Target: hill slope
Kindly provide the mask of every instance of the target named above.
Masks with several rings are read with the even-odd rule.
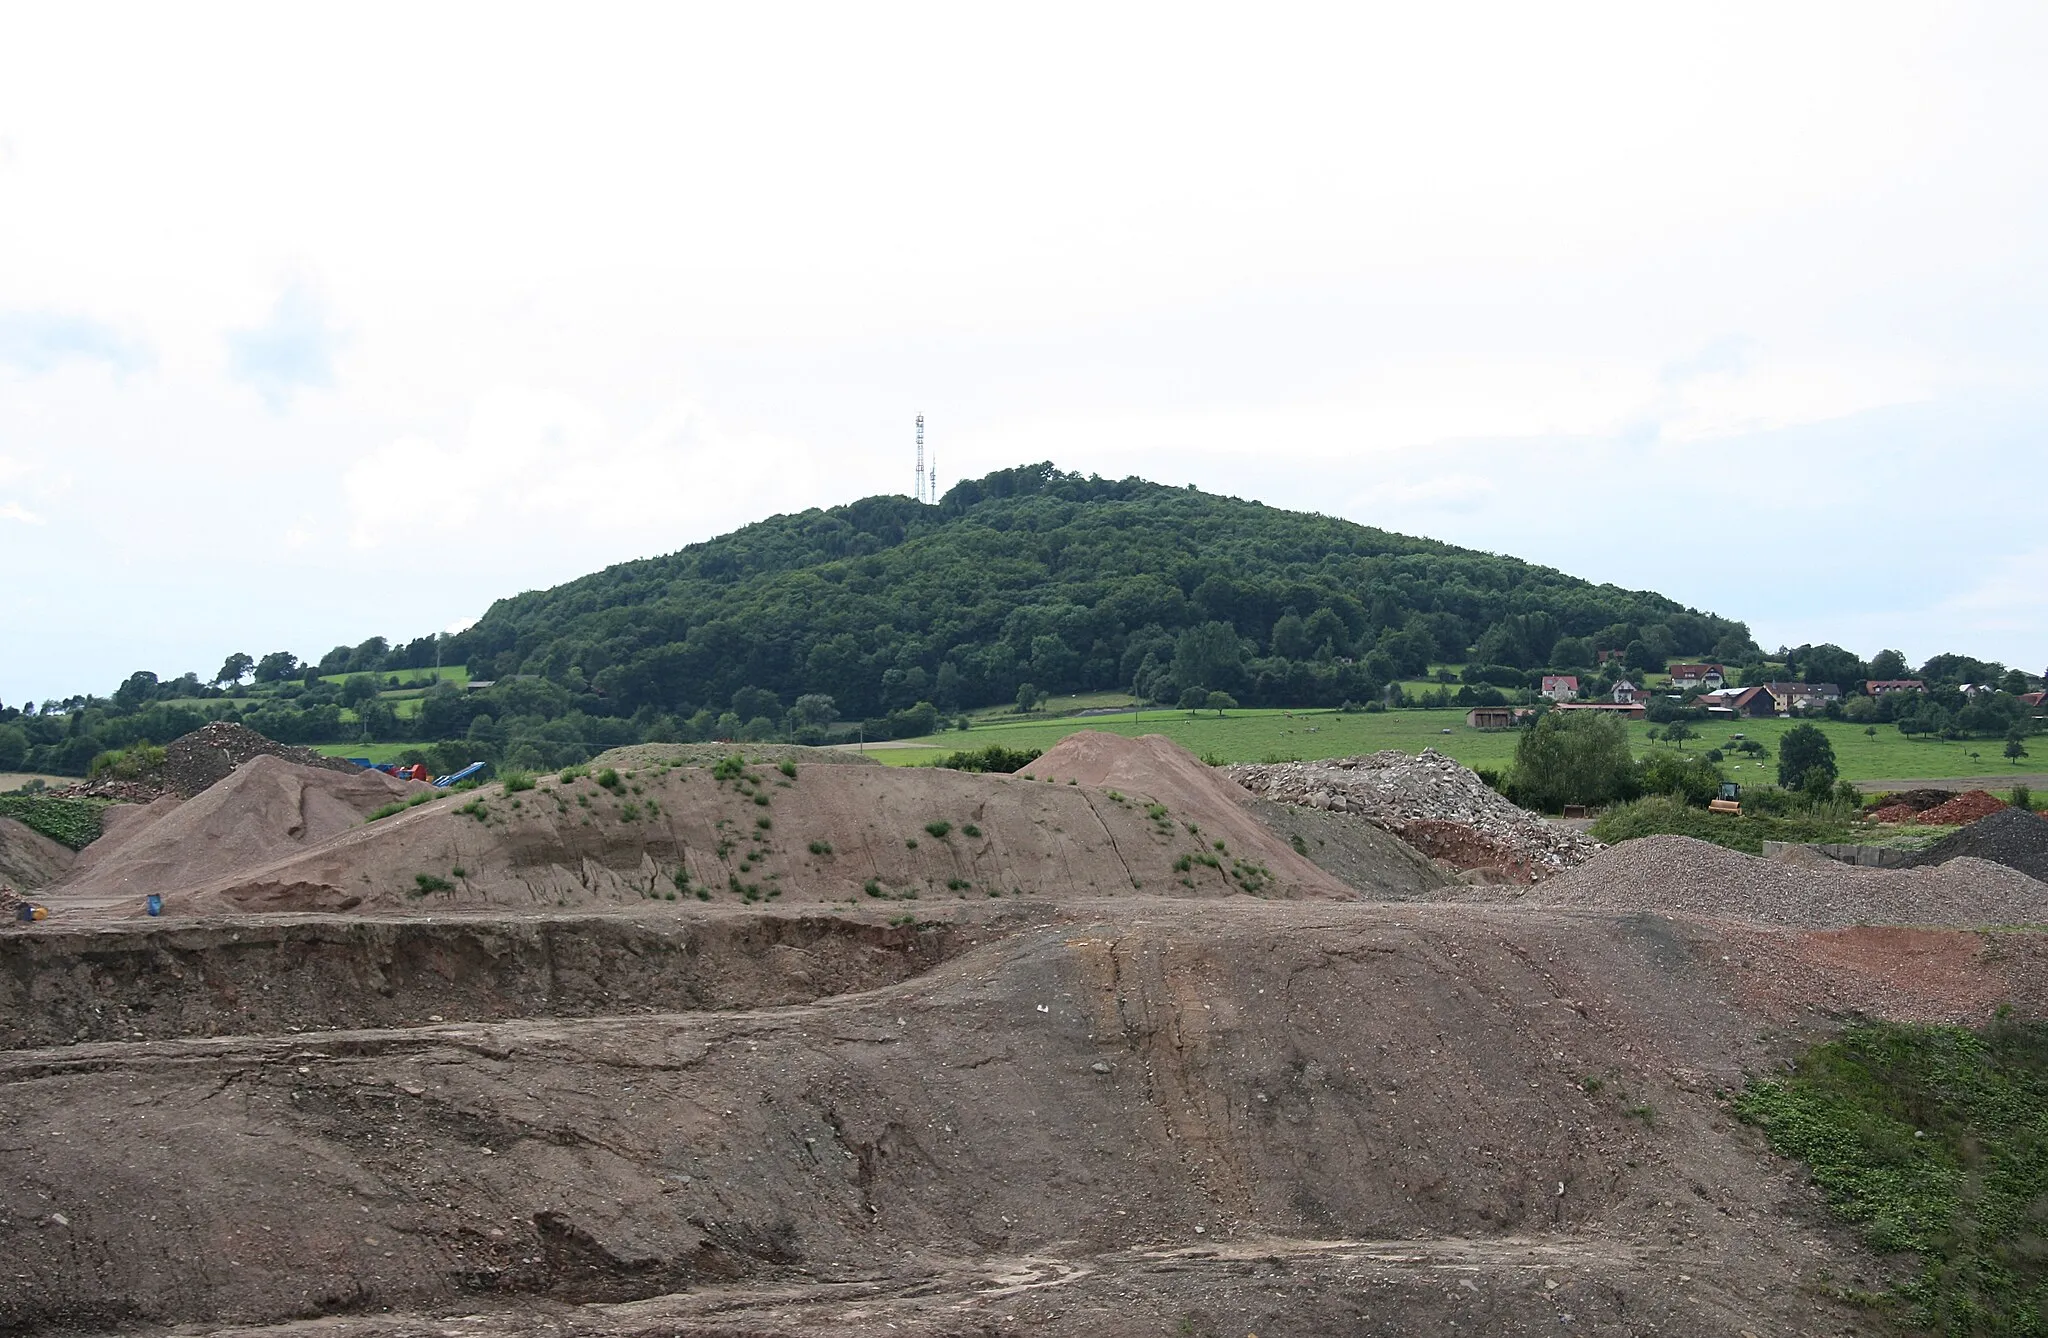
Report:
[[[1136,687],[1156,695],[1194,685],[1232,693],[1248,704],[1329,704],[1370,695],[1393,676],[1469,657],[1531,669],[1545,663],[1560,635],[1623,644],[1641,634],[1681,655],[1747,642],[1747,629],[1649,593],[1594,585],[1543,567],[1314,515],[1132,479],[1081,478],[1041,463],[958,484],[936,507],[894,496],[774,518],[664,557],[622,564],[555,588],[500,601],[461,640],[460,652],[480,676],[536,675],[573,695],[594,690],[611,711],[770,713],[766,698],[733,697],[748,687],[776,695],[785,707],[804,692],[832,695],[842,716],[872,716],[927,700],[944,709],[1008,700],[1024,682],[1051,693]]]

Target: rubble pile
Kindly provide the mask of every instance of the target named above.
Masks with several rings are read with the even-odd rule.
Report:
[[[1416,756],[1393,749],[1363,756],[1303,762],[1234,765],[1224,770],[1234,781],[1261,798],[1365,818],[1389,830],[1428,853],[1463,868],[1499,868],[1513,882],[1535,882],[1583,862],[1605,848],[1601,843],[1518,807],[1492,789],[1471,770],[1430,748]]]

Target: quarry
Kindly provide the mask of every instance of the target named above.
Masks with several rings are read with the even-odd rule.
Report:
[[[1984,842],[1930,867],[1880,869],[1759,859],[1674,836],[1607,847],[1497,807],[1471,773],[1431,754],[1422,788],[1386,757],[1297,771],[1211,768],[1164,739],[1078,733],[1013,776],[882,766],[823,749],[634,746],[573,769],[459,792],[252,751],[155,798],[110,807],[98,841],[21,862],[50,918],[0,933],[0,1099],[10,1171],[0,1182],[0,1333],[736,1335],[1814,1334],[1874,1331],[1856,1300],[1898,1271],[1834,1217],[1808,1174],[1738,1116],[1733,1097],[1851,1018],[1964,1023],[2048,1012],[2047,888]]]

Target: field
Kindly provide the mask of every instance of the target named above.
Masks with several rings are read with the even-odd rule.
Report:
[[[878,759],[893,765],[919,765],[950,752],[998,743],[1013,749],[1044,749],[1076,730],[1093,729],[1127,735],[1162,733],[1196,753],[1230,762],[1328,758],[1394,748],[1413,753],[1430,746],[1470,767],[1504,768],[1511,763],[1518,735],[1515,731],[1480,732],[1465,725],[1463,711],[1411,709],[1346,715],[1333,711],[1232,710],[1223,715],[1152,709],[1137,713],[993,723],[908,741],[911,747],[870,749]],[[1906,737],[1890,726],[1878,726],[1873,737],[1849,722],[1815,720],[1833,745],[1842,777],[1854,781],[1999,775],[2005,766],[1997,740],[1945,741]],[[1798,721],[1773,719],[1699,723],[1700,738],[1686,742],[1686,752],[1703,752],[1742,736],[1761,742],[1770,752],[1762,761],[1724,761],[1729,777],[1746,784],[1775,783],[1778,739]],[[1647,738],[1651,724],[1628,722],[1632,746],[1638,754],[1663,746]],[[2023,779],[2028,772],[2011,767],[2014,777]]]

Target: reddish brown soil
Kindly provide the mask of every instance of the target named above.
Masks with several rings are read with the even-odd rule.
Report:
[[[1911,821],[1927,825],[1961,825],[1979,820],[2007,806],[2007,802],[1983,790],[1970,790],[1945,803],[1917,814]]]

